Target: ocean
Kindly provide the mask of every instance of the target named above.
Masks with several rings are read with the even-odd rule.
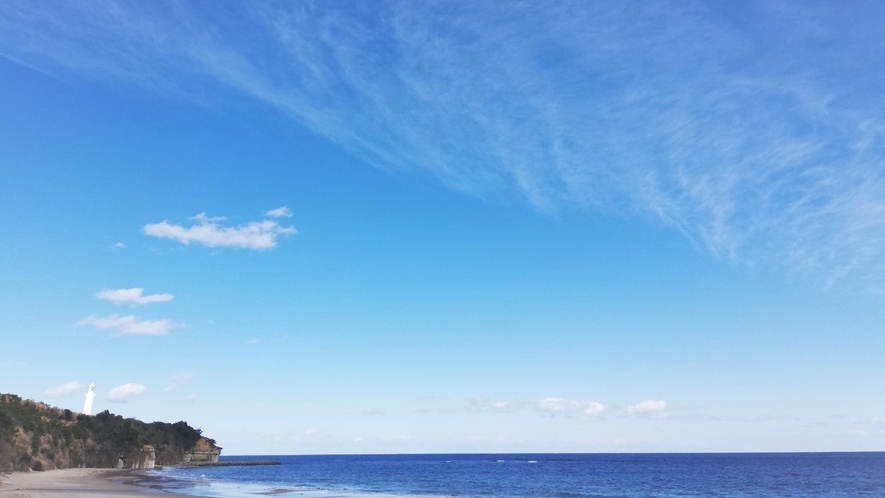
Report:
[[[870,453],[660,454],[499,454],[381,455],[318,456],[269,456],[227,457],[222,460],[275,459],[282,463],[278,466],[170,468],[153,472],[167,491],[223,498],[270,496],[316,498],[487,497],[510,498],[546,497],[551,498],[649,498],[718,497],[722,498],[775,497],[870,497],[885,498],[885,452]]]

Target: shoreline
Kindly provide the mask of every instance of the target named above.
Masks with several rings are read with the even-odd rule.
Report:
[[[75,468],[32,472],[16,472],[8,474],[0,474],[0,498],[125,498],[144,497],[162,490],[159,480],[138,470],[121,469]],[[157,480],[157,485],[145,485],[140,483],[148,482]],[[175,493],[179,496],[194,496]]]

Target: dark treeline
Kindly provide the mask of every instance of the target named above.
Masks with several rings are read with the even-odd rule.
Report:
[[[125,418],[105,411],[93,416],[78,414],[66,409],[53,408],[43,403],[23,399],[13,394],[0,394],[0,471],[44,470],[77,467],[114,467],[122,457],[125,461],[127,455],[150,444],[156,451],[156,465],[173,465],[181,462],[186,452],[192,450],[201,436],[201,430],[192,427],[183,421],[172,423],[157,422],[147,423],[131,418]]]

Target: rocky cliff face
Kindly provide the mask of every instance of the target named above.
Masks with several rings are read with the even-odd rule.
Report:
[[[204,437],[201,437],[196,443],[193,448],[184,455],[183,463],[189,464],[196,463],[217,463],[222,449],[215,444],[215,441]]]
[[[150,446],[157,465],[174,465],[183,461],[185,454],[192,451],[201,439],[210,442],[214,447],[214,440],[201,437],[201,431],[182,421],[172,424],[160,422],[147,423],[134,419],[126,419],[105,411],[93,416],[78,414],[10,394],[0,394],[0,471],[44,470],[77,467],[116,467],[121,460],[127,468],[144,460],[145,447]]]

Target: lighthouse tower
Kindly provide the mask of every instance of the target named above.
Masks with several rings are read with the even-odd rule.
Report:
[[[88,390],[85,396],[83,411],[82,413],[86,415],[92,415],[93,405],[94,400],[95,396],[95,387],[94,383],[89,383]]]

